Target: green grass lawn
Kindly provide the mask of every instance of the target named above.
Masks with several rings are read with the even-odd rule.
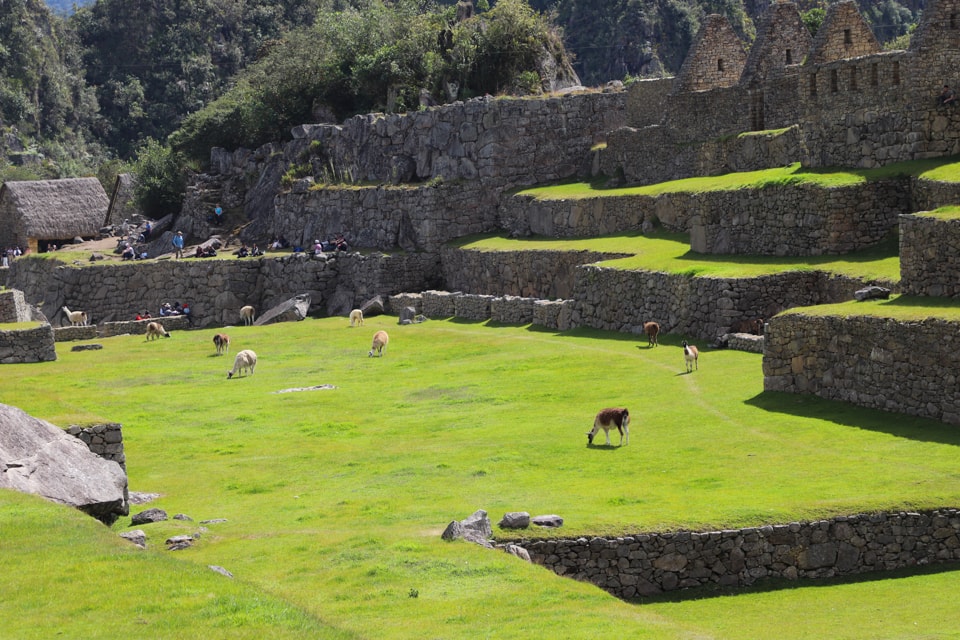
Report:
[[[939,423],[762,389],[761,355],[704,349],[698,371],[687,376],[676,334],[652,349],[635,337],[589,330],[565,332],[449,320],[402,327],[382,315],[353,330],[344,317],[261,327],[231,327],[231,354],[248,347],[260,355],[256,375],[226,380],[233,356],[215,357],[211,330],[173,333],[171,339],[147,343],[141,335],[102,339],[103,350],[74,352],[61,342],[56,362],[2,367],[1,399],[61,426],[107,419],[123,423],[131,490],[163,494],[151,506],[193,517],[145,526],[149,550],[137,550],[114,534],[131,529],[124,517],[109,530],[84,515],[33,497],[0,492],[0,534],[5,570],[0,589],[1,637],[300,638],[754,638],[774,634],[783,638],[860,638],[949,637],[943,622],[960,617],[960,571],[916,571],[838,582],[773,584],[754,590],[683,593],[629,604],[500,552],[438,538],[448,523],[483,508],[495,523],[507,511],[562,515],[564,528],[535,535],[583,536],[661,530],[737,527],[878,510],[960,505],[959,430]],[[634,420],[629,447],[586,447],[586,434],[599,407],[628,405]],[[199,521],[213,519],[192,549],[168,553],[162,542],[171,535],[201,531]],[[367,358],[371,335],[382,327],[392,338],[384,358]],[[282,393],[277,391],[326,384],[335,389]],[[234,573],[232,581],[206,568],[219,565]]]
[[[960,182],[960,163],[957,156],[942,157],[893,163],[877,169],[823,168],[805,168],[798,162],[786,166],[747,172],[738,172],[712,176],[701,176],[640,186],[608,187],[608,178],[602,177],[592,182],[567,182],[518,190],[517,194],[547,200],[631,196],[655,196],[667,193],[700,193],[705,192],[750,189],[761,189],[773,186],[800,185],[812,185],[824,187],[840,187],[856,185],[863,182],[905,176],[915,176],[928,180],[951,182]]]
[[[630,254],[629,257],[604,261],[604,267],[628,270],[646,270],[695,276],[736,278],[753,277],[800,270],[817,270],[869,280],[878,280],[894,283],[900,280],[900,267],[897,239],[892,238],[872,248],[848,254],[810,257],[786,257],[702,254],[691,251],[687,234],[661,232],[648,236],[634,232],[594,238],[574,239],[529,238],[516,239],[499,236],[477,236],[464,239],[456,245],[461,248],[481,251],[586,250],[611,253]]]

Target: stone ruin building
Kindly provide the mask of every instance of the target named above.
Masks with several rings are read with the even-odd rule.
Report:
[[[806,166],[878,167],[896,161],[948,155],[960,151],[955,112],[939,108],[936,99],[942,85],[960,82],[955,73],[960,56],[960,5],[954,0],[941,0],[929,3],[906,51],[883,51],[852,0],[831,4],[815,38],[811,38],[794,3],[780,2],[771,5],[759,21],[756,38],[747,57],[725,18],[713,15],[699,34],[678,77],[636,83],[627,113],[627,126],[612,134],[602,166],[608,176],[622,170],[628,183],[650,183],[690,176],[776,166],[777,160],[801,161]],[[761,149],[748,152],[742,136],[751,132],[765,132]],[[720,141],[728,136],[740,136],[739,140]]]

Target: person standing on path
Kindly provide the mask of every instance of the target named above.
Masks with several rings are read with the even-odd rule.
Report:
[[[176,252],[176,259],[181,259],[183,256],[184,240],[182,232],[178,231],[171,241],[174,248]]]

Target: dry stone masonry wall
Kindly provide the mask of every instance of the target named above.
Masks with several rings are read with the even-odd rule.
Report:
[[[864,316],[823,316],[798,312],[789,312],[776,317],[766,326],[763,368],[765,390],[810,394],[869,408],[929,418],[952,424],[960,424],[960,388],[957,376],[960,369],[960,331],[957,323],[935,318],[918,321],[901,321],[891,318]]]
[[[118,423],[104,423],[82,428],[78,425],[73,425],[67,429],[67,433],[76,437],[86,444],[90,451],[107,460],[115,461],[126,473],[125,458],[122,433],[122,425]]]
[[[7,330],[0,330],[0,363],[4,364],[23,363],[32,363],[48,361],[55,361],[57,357],[53,329],[48,323],[39,324],[34,328]]]
[[[832,519],[718,531],[653,533],[613,538],[589,538],[521,541],[513,543],[526,549],[534,563],[542,565],[560,575],[592,583],[621,598],[629,599],[682,589],[710,586],[741,587],[776,578],[790,580],[826,578],[960,561],[960,513],[955,508],[930,511],[883,513],[836,517]]]
[[[960,270],[960,220],[940,217],[934,214],[913,214],[900,216],[900,252],[901,286],[903,294],[955,298],[960,297],[960,280],[956,277]]]
[[[421,289],[438,278],[438,259],[430,254],[384,255],[337,254],[329,259],[313,259],[305,254],[287,255],[279,258],[171,260],[90,266],[81,269],[60,265],[52,261],[26,258],[18,259],[10,269],[7,285],[23,291],[26,298],[49,310],[58,310],[62,305],[87,310],[95,322],[129,321],[139,312],[147,311],[156,316],[161,303],[178,301],[191,304],[193,322],[197,327],[222,326],[238,323],[240,307],[250,304],[262,312],[299,294],[308,293],[319,315],[344,314],[374,296]]]

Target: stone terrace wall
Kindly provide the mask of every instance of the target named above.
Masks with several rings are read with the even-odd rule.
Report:
[[[949,220],[930,215],[909,214],[900,216],[900,253],[901,287],[904,294],[956,298],[960,297],[960,281],[957,276],[960,271],[960,220]]]
[[[875,245],[896,229],[899,214],[911,212],[910,180],[884,180],[847,187],[824,188],[813,185],[774,186],[756,190],[724,191],[701,194],[691,200],[691,250],[701,253],[803,256],[847,253]]]
[[[573,311],[576,305],[574,300],[546,300],[507,295],[503,296],[482,295],[430,290],[417,294],[405,293],[390,297],[390,307],[394,313],[407,306],[413,307],[417,313],[422,313],[429,318],[443,318],[456,317],[471,320],[483,321],[488,320],[504,324],[531,324],[560,331],[565,331],[576,327],[572,322]]]
[[[521,296],[545,299],[570,298],[573,292],[576,266],[624,256],[587,251],[522,251],[512,252],[467,250],[449,248],[442,250],[441,259],[445,285],[448,290],[469,292],[477,294]]]
[[[600,170],[607,175],[614,176],[622,172],[626,181],[632,184],[650,184],[698,175],[715,175],[738,171],[750,171],[787,165],[805,157],[801,131],[796,125],[783,131],[760,132],[734,136],[706,136],[693,142],[683,141],[678,130],[658,125],[639,129],[623,127],[608,134],[608,145],[601,156]],[[719,105],[709,104],[708,97],[715,92],[707,92],[691,99],[704,103],[689,108],[718,109]],[[737,104],[745,100],[745,94],[737,94],[735,89],[724,89]],[[731,127],[726,130],[741,131],[748,130],[745,121],[739,127]],[[684,136],[698,133],[691,128]],[[712,112],[708,117],[715,118],[720,111]],[[717,127],[725,121],[716,119]]]
[[[321,145],[327,159],[336,167],[349,170],[355,179],[386,183],[435,178],[473,180],[480,178],[505,187],[551,181],[581,173],[590,148],[604,139],[607,132],[625,124],[625,92],[610,93],[588,93],[538,99],[498,99],[483,97],[420,111],[394,115],[372,114],[354,117],[339,125],[304,125],[294,130],[295,139],[285,151],[294,158],[315,141]]]
[[[496,192],[484,188],[478,181],[426,187],[349,187],[337,186],[315,189],[311,180],[301,180],[290,191],[280,193],[274,198],[275,209],[269,235],[277,234],[305,248],[312,246],[314,239],[326,240],[341,232],[353,246],[385,250],[400,248],[410,251],[437,252],[445,242],[468,235],[498,231]]]
[[[500,206],[500,225],[507,234],[513,237],[523,237],[533,235],[558,238],[589,237],[642,230],[645,223],[659,222],[666,230],[682,232],[689,231],[690,213],[687,208],[691,195],[682,193],[669,193],[656,196],[634,195],[569,199],[540,199],[526,195],[505,195]]]
[[[758,318],[769,318],[787,308],[851,300],[854,292],[866,284],[862,281],[816,272],[794,272],[746,279],[695,277],[658,272],[617,270],[594,265],[577,266],[573,297],[576,301],[572,322],[574,326],[585,326],[612,331],[641,334],[643,322],[654,320],[660,323],[662,332],[682,334],[712,341],[729,331],[734,322]]]
[[[960,387],[957,383],[957,372],[960,367],[960,324],[935,318],[906,322],[893,319],[862,316],[824,316],[790,313],[776,317],[766,326],[763,368],[765,390],[808,394],[870,408],[930,418],[951,424],[960,424]]]
[[[142,320],[106,322],[96,328],[98,337],[112,337],[122,335],[145,335],[148,323],[156,322],[162,325],[167,332],[188,330],[193,327],[186,316],[166,316]]]
[[[313,313],[320,315],[344,314],[374,296],[421,290],[435,285],[439,277],[439,258],[425,253],[393,256],[346,253],[327,260],[312,259],[303,254],[240,260],[215,258],[126,263],[75,268],[46,260],[21,258],[11,266],[7,286],[21,289],[27,299],[47,309],[58,309],[64,305],[85,309],[101,322],[131,319],[139,311],[148,311],[154,315],[164,301],[182,301],[191,305],[195,327],[236,325],[240,307],[250,304],[262,312],[301,293],[310,293]]]
[[[929,211],[941,207],[960,203],[960,183],[942,182],[915,178],[911,178],[911,187],[914,203],[913,211]]]
[[[589,538],[521,541],[514,543],[528,551],[533,562],[547,567],[559,575],[592,583],[621,598],[630,599],[670,591],[714,585],[731,587],[751,585],[770,578],[791,580],[825,578],[949,562],[960,560],[960,511],[952,508],[931,511],[866,514],[836,517],[832,519],[707,532],[686,531],[640,534],[615,538]]]
[[[569,95],[542,99],[495,99],[487,97],[406,114],[370,114],[351,118],[341,125],[303,125],[293,130],[294,140],[283,145],[271,144],[256,150],[211,151],[211,176],[202,176],[189,190],[181,218],[198,220],[209,214],[208,197],[222,198],[229,207],[242,207],[247,218],[255,222],[245,233],[266,236],[281,232],[291,240],[326,239],[331,233],[344,232],[356,247],[393,248],[401,238],[427,248],[453,217],[466,225],[482,225],[493,212],[485,211],[488,200],[494,210],[500,192],[510,188],[589,174],[591,148],[625,122],[625,92]],[[437,196],[426,192],[407,194],[368,190],[359,198],[346,194],[303,197],[309,184],[305,181],[292,197],[282,196],[281,178],[292,165],[309,165],[316,180],[331,171],[354,180],[387,184],[414,184],[437,178],[458,183],[457,190]],[[426,227],[435,223],[436,211],[446,212],[439,229]],[[314,220],[295,219],[301,209],[308,211]],[[362,213],[374,209],[374,218]],[[406,223],[402,211],[411,212]],[[381,216],[391,220],[381,224]]]
[[[35,328],[16,330],[0,330],[0,364],[27,363],[33,363],[47,361],[55,361],[57,357],[53,329],[48,323],[43,323]]]
[[[540,199],[527,195],[504,195],[500,210],[500,226],[511,236],[584,237],[643,230],[645,224],[656,223],[671,231],[692,232],[691,243],[694,250],[703,253],[764,254],[801,256],[844,253],[876,244],[896,227],[898,215],[912,210],[911,182],[905,179],[872,182],[846,187],[825,188],[814,185],[775,186],[757,190],[720,191],[696,193],[665,193],[654,196],[638,195],[612,196],[576,199]],[[754,136],[744,136],[743,141],[758,142]]]
[[[623,271],[595,265],[567,265],[573,272],[574,285],[571,298],[552,302],[540,299],[533,301],[533,319],[528,321],[530,297],[519,297],[514,294],[516,283],[538,283],[538,275],[526,271],[541,269],[523,252],[498,252],[482,257],[513,277],[505,278],[494,276],[487,280],[479,279],[485,288],[484,294],[430,290],[418,296],[407,294],[390,298],[390,308],[394,314],[407,305],[430,318],[462,317],[466,319],[514,323],[532,322],[552,329],[564,330],[584,326],[624,333],[642,334],[642,323],[652,320],[659,322],[664,332],[683,334],[705,340],[714,340],[729,333],[733,323],[760,318],[770,318],[783,309],[852,299],[855,291],[869,283],[817,272],[794,272],[747,279],[701,278],[647,271]],[[478,262],[463,268],[478,275],[486,262]],[[500,284],[507,290],[496,290]]]
[[[640,80],[629,85],[626,90],[626,126],[634,128],[641,128],[659,123],[663,113],[664,106],[668,103],[670,94],[674,91],[675,78],[669,77],[660,79],[648,79]]]

